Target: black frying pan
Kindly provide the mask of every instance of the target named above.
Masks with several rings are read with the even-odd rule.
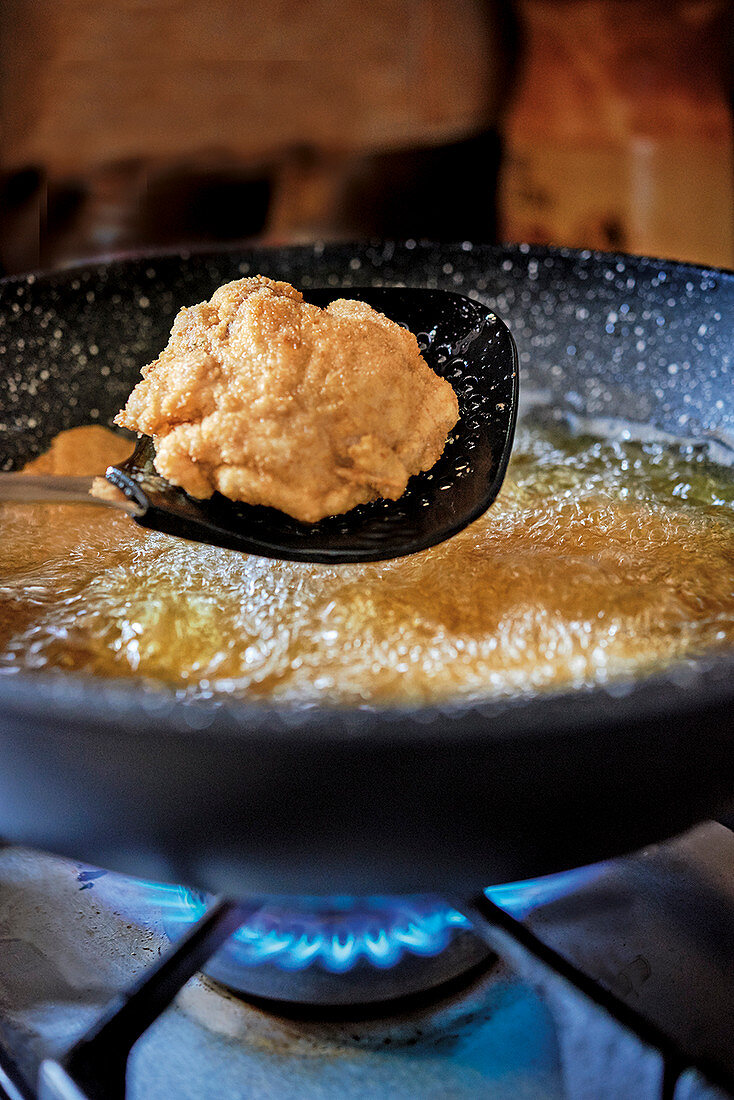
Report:
[[[724,809],[734,798],[734,653],[615,688],[457,707],[364,711],[180,703],[169,693],[75,677],[0,677],[0,835],[124,871],[227,893],[358,893],[444,889],[452,893],[577,865],[641,846]],[[205,299],[222,282],[258,271],[302,286],[406,283],[476,294],[506,318],[518,343],[525,394],[549,397],[562,415],[604,423],[623,416],[653,431],[697,439],[725,458],[734,447],[734,275],[648,259],[540,249],[409,245],[305,247],[135,259],[0,283],[0,340],[5,362],[0,383],[0,454],[7,469],[39,452],[58,430],[86,422],[92,406],[105,423],[122,404],[142,364],[164,345],[177,306]]]

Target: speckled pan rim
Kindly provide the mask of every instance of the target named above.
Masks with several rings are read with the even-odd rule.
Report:
[[[54,279],[60,277],[76,275],[83,271],[157,259],[213,258],[243,251],[274,252],[294,251],[305,252],[334,248],[353,250],[389,245],[399,248],[414,247],[420,249],[444,249],[449,252],[462,250],[466,244],[504,253],[513,252],[579,260],[595,259],[602,262],[641,261],[651,265],[663,265],[702,273],[709,273],[734,278],[734,269],[645,254],[536,244],[530,245],[520,242],[493,244],[459,241],[443,242],[439,245],[429,239],[396,239],[350,239],[322,241],[289,245],[263,244],[250,240],[223,243],[214,248],[210,243],[166,248],[144,248],[116,253],[112,256],[83,257],[58,269],[40,268],[27,272],[0,277],[0,285]]]

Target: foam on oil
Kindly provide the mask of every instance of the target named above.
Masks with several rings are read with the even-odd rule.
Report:
[[[525,426],[519,428],[511,467],[499,499],[482,519],[446,544],[400,561],[347,567],[311,566],[254,558],[141,530],[124,516],[86,506],[4,506],[0,513],[0,675],[23,670],[79,670],[107,677],[133,677],[168,685],[191,697],[232,696],[295,703],[419,703],[603,683],[640,674],[734,642],[734,476],[693,451],[651,443],[611,442]]]

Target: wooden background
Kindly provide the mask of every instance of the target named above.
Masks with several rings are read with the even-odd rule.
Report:
[[[431,191],[425,234],[449,232],[590,247],[614,248],[734,267],[730,85],[732,6],[725,0],[372,0],[278,0],[257,4],[240,0],[4,0],[0,8],[0,262],[10,271],[182,237],[248,235],[279,241],[380,232],[380,222],[367,216],[374,191],[388,192],[407,177],[405,235],[411,235],[410,195]],[[236,187],[225,224],[198,230],[190,214],[210,177]],[[466,230],[462,233],[461,188],[451,177],[452,150],[458,141],[456,167],[466,183]],[[486,135],[501,135],[505,153],[498,167]],[[457,205],[456,218],[441,220],[442,202]],[[491,214],[484,223],[470,207],[483,203]],[[446,156],[417,155],[446,147]],[[385,227],[400,234],[400,217]]]

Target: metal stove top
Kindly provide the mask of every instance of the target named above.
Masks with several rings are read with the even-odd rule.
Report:
[[[522,929],[549,949],[548,957],[540,957],[496,922],[486,936],[502,955],[472,955],[468,969],[429,991],[379,1005],[313,1008],[242,999],[200,974],[190,980],[132,1048],[124,1096],[140,1100],[170,1096],[200,1100],[345,1098],[355,1095],[396,1100],[431,1097],[565,1100],[664,1097],[693,1100],[734,1095],[734,841],[734,833],[709,822],[671,842],[610,863],[574,883],[571,892],[524,905]],[[10,846],[0,850],[0,1060],[5,1093],[10,1098],[39,1096],[39,1070],[46,1063],[43,1097],[70,1095],[55,1064],[134,983],[145,979],[171,949],[171,888],[146,884],[30,850]],[[95,1096],[123,1095],[123,1074],[97,1084]],[[574,966],[601,998],[601,1008],[574,987]],[[568,973],[554,972],[554,953],[571,967]],[[501,890],[489,897],[513,908]]]

